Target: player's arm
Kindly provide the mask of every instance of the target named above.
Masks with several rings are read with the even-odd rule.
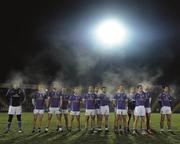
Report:
[[[172,102],[173,98],[170,94],[169,98],[169,102],[171,107],[172,107]]]
[[[116,95],[114,95],[112,101],[113,108],[114,107],[116,107]]]
[[[151,95],[150,93],[149,100],[150,105],[152,101],[152,99]]]
[[[125,106],[127,110],[128,108],[128,98],[126,94],[125,96]]]
[[[85,104],[86,96],[84,93],[81,97],[82,103]]]
[[[62,107],[62,105],[63,101],[62,103],[63,99],[61,94],[60,96],[60,100],[59,103],[61,109]]]
[[[21,103],[24,103],[26,100],[26,95],[25,90],[21,89]]]
[[[7,93],[6,94],[6,99],[8,103],[9,103],[11,95],[10,92],[11,94],[11,89],[8,89]]]
[[[161,94],[158,96],[158,101],[160,109],[162,107],[162,103]]]
[[[35,92],[31,94],[32,100],[32,104],[34,108],[36,104],[35,105],[36,97],[36,93]]]
[[[33,95],[32,100],[32,104],[35,108],[35,97]]]
[[[70,105],[72,100],[72,96],[70,96],[68,102],[69,106]]]

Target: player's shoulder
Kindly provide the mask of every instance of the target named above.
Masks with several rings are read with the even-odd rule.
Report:
[[[13,92],[14,90],[14,88],[8,88],[7,92]]]

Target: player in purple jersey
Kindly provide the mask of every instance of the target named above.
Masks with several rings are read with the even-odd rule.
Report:
[[[39,84],[38,86],[38,90],[34,93],[33,92],[32,99],[32,103],[34,107],[34,112],[33,110],[34,115],[33,124],[33,128],[32,133],[36,132],[36,128],[38,128],[38,132],[41,132],[41,126],[44,113],[44,109],[45,103],[47,108],[46,94],[45,87],[43,84]]]
[[[142,85],[138,85],[137,88],[137,93],[134,95],[133,100],[135,103],[135,108],[134,113],[135,119],[133,125],[133,134],[137,135],[135,134],[139,133],[137,131],[137,126],[139,117],[141,117],[141,125],[142,129],[141,134],[144,135],[146,134],[145,129],[145,106],[144,107],[145,103],[145,93],[143,91]]]
[[[159,103],[161,108],[160,113],[161,113],[160,126],[161,131],[160,129],[161,134],[163,131],[164,133],[164,120],[166,115],[167,120],[168,132],[173,133],[171,129],[171,117],[172,113],[171,108],[171,104],[172,98],[169,92],[169,88],[170,87],[166,86],[161,87],[163,88],[163,92],[161,93],[160,94],[158,98]]]
[[[69,112],[68,108],[69,104],[68,106],[69,96],[67,92],[67,88],[63,87],[61,93],[61,114],[64,115],[65,123],[67,131],[68,129],[68,116]]]
[[[145,103],[146,117],[146,123],[147,131],[149,134],[153,134],[152,133],[150,125],[151,111],[151,101],[152,97],[151,99],[150,87],[147,85],[144,86],[145,99]]]
[[[18,126],[18,132],[20,133],[22,132],[21,123],[21,118],[22,108],[22,104],[25,100],[25,93],[23,89],[19,88],[20,87],[20,83],[19,82],[15,80],[13,83],[13,88],[10,88],[7,93],[6,95],[9,105],[8,116],[8,120],[7,127],[5,133],[9,132],[11,125],[13,117],[13,115],[16,115],[17,116]]]
[[[88,91],[88,93],[84,94],[83,99],[83,101],[85,105],[85,129],[88,130],[89,124],[89,120],[91,117],[91,127],[90,131],[93,132],[94,132],[95,120],[95,102],[96,96],[93,91],[94,90],[93,86],[89,86]]]
[[[52,117],[52,114],[55,114],[57,119],[57,129],[55,129],[59,132],[62,132],[61,120],[60,109],[60,100],[61,92],[57,89],[61,88],[59,87],[59,83],[55,81],[55,82],[52,83],[52,90],[47,93],[47,100],[49,108],[48,115],[48,124],[46,128],[45,127],[45,132],[48,132],[50,125]]]
[[[129,126],[132,115],[133,117],[133,122],[134,120],[134,113],[135,103],[133,101],[133,97],[135,94],[135,89],[136,88],[132,87],[131,86],[130,91],[128,95],[128,117],[127,122],[128,132],[130,132]]]
[[[69,97],[70,109],[71,109],[70,113],[70,117],[69,130],[71,132],[73,120],[74,120],[74,118],[75,116],[78,124],[77,127],[79,131],[81,130],[80,127],[80,104],[82,100],[82,98],[80,94],[80,89],[77,87],[75,87],[74,90],[74,94]]]
[[[126,119],[127,117],[127,100],[128,102],[127,96],[124,92],[124,88],[123,85],[120,85],[120,87],[119,85],[116,93],[113,98],[113,104],[116,108],[116,120],[115,133],[119,133],[119,125],[123,125],[121,123],[123,120],[124,132],[125,133],[127,133]]]
[[[100,100],[100,128],[99,126],[98,131],[101,131],[101,129],[103,117],[105,118],[105,132],[108,132],[109,130],[109,123],[108,125],[109,121],[109,109],[110,99],[106,91],[106,87],[102,87],[102,93],[99,94]]]

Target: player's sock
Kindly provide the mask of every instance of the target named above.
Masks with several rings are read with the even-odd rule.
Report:
[[[8,133],[10,129],[11,125],[11,122],[8,122],[7,125],[7,129],[6,127],[5,133]]]
[[[122,128],[120,124],[119,127],[120,130]]]
[[[163,129],[164,125],[161,121],[160,124],[160,129]]]
[[[18,121],[18,129],[21,130],[22,123],[20,122],[22,121]]]
[[[118,127],[116,126],[114,126],[114,131],[118,131]]]
[[[11,122],[8,122],[7,126],[7,130],[10,130],[11,124]]]
[[[36,128],[34,126],[32,132],[32,133],[36,132]]]
[[[8,117],[8,121],[6,131],[4,132],[8,132],[10,129],[13,117],[13,115],[9,115]]]
[[[71,127],[68,128],[70,133],[72,131],[72,127]]]
[[[40,133],[41,132],[41,128],[38,128],[38,132]]]
[[[127,134],[127,127],[124,127],[124,133]]]
[[[80,126],[77,127],[78,131],[82,131],[81,130]]]

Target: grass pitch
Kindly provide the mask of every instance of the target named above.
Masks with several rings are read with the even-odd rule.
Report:
[[[6,122],[8,117],[7,113],[0,113],[0,144],[78,144],[89,144],[93,143],[93,144],[97,143],[110,144],[116,143],[117,144],[156,144],[160,143],[167,144],[180,144],[180,114],[173,114],[173,119],[172,128],[176,135],[173,135],[166,132],[164,134],[160,134],[159,131],[159,123],[160,115],[158,114],[152,114],[151,124],[153,129],[157,132],[156,133],[152,135],[148,135],[142,136],[143,135],[135,136],[130,134],[126,136],[127,135],[118,135],[114,134],[113,129],[113,125],[114,115],[112,112],[110,115],[110,121],[109,119],[110,126],[110,130],[108,134],[106,134],[103,132],[99,134],[90,134],[83,130],[79,132],[77,131],[76,130],[76,123],[74,123],[74,130],[70,133],[66,131],[62,133],[57,133],[55,129],[56,129],[56,120],[55,116],[53,117],[51,126],[48,133],[44,133],[44,128],[46,127],[47,119],[47,113],[44,115],[42,128],[42,132],[33,134],[31,133],[32,129],[32,121],[33,117],[32,113],[23,113],[22,116],[22,121],[23,133],[19,134],[17,131],[17,126],[16,117],[14,117],[13,122],[13,124],[10,132],[4,135],[4,131],[6,126]],[[82,113],[81,116],[81,127],[84,128],[84,113]],[[131,124],[132,126],[132,121]],[[166,121],[165,124],[166,126]]]

